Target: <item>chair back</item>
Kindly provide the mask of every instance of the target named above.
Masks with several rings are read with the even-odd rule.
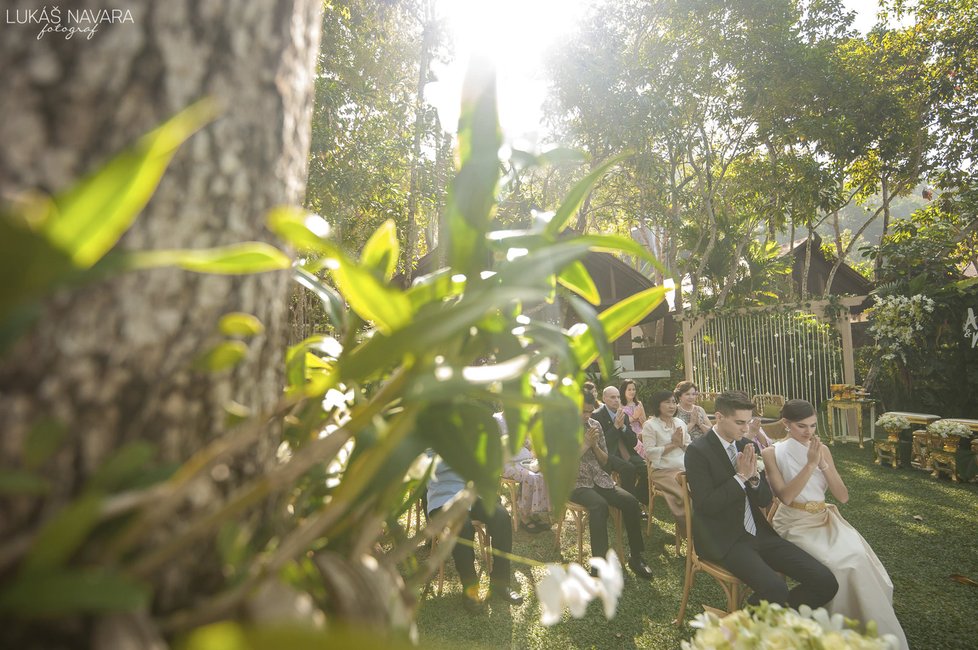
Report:
[[[774,516],[780,506],[781,502],[777,497],[774,497],[770,505],[767,509],[766,518],[770,525],[773,521]]]
[[[778,394],[765,393],[763,394],[757,394],[752,397],[752,401],[756,407],[759,415],[763,417],[776,417],[780,418],[780,412],[786,401],[785,396]]]
[[[687,556],[694,564],[698,562],[698,558],[695,549],[693,530],[693,515],[690,490],[688,484],[685,471],[677,473],[677,480],[680,486],[681,490],[686,528]]]

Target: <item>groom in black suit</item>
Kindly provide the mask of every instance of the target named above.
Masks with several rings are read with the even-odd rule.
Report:
[[[754,405],[743,392],[727,390],[716,398],[716,424],[708,433],[696,439],[688,446],[685,457],[686,474],[693,505],[693,527],[697,552],[706,559],[721,565],[749,586],[754,592],[748,601],[756,604],[761,600],[796,607],[803,604],[818,608],[831,600],[838,589],[838,584],[831,571],[802,549],[783,539],[771,528],[761,510],[772,502],[772,493],[765,477],[757,471],[755,445],[742,438],[747,432]],[[793,578],[800,583],[789,591],[784,579],[778,572]]]

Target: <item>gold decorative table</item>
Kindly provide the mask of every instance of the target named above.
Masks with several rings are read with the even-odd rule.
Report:
[[[870,434],[871,440],[875,440],[875,401],[871,399],[831,399],[826,402],[827,406],[828,432],[828,443],[833,445],[835,436],[835,410],[841,411],[843,415],[850,410],[855,410],[857,431],[859,447],[864,448],[862,417],[863,407],[869,408],[870,414]]]

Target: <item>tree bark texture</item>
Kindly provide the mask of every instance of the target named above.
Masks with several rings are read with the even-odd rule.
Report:
[[[105,0],[82,0],[61,6],[64,21],[66,9],[128,9],[134,21],[101,25],[91,38],[53,34],[37,39],[38,25],[2,24],[0,66],[5,76],[0,91],[0,196],[8,199],[26,190],[61,191],[184,107],[208,95],[224,107],[218,119],[182,146],[145,211],[119,245],[127,249],[199,248],[251,240],[272,240],[263,226],[266,212],[277,204],[301,204],[305,186],[316,55],[321,27],[317,0],[230,0],[110,3]],[[133,273],[80,290],[60,293],[47,301],[42,319],[0,361],[0,468],[18,465],[28,429],[42,416],[53,416],[68,425],[68,440],[45,468],[55,490],[43,500],[4,501],[0,507],[0,539],[32,529],[71,498],[111,452],[130,440],[146,440],[158,445],[158,462],[180,462],[226,428],[224,406],[233,400],[257,412],[270,406],[281,393],[288,310],[288,274],[284,272],[229,278],[166,269]],[[192,360],[219,339],[215,326],[220,316],[235,310],[254,314],[265,324],[265,333],[248,340],[249,355],[235,370],[209,375],[191,369]],[[247,458],[231,459],[204,496],[218,496],[261,470],[274,454],[277,436],[270,434]],[[185,604],[194,588],[193,568],[200,554],[190,553],[157,581],[157,610]],[[40,2],[7,2],[8,14],[44,7]]]

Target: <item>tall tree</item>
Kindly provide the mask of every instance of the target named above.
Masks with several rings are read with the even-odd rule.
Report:
[[[191,248],[265,238],[265,213],[275,205],[301,203],[306,177],[314,63],[319,41],[320,3],[310,0],[259,4],[239,0],[218,5],[136,3],[125,9],[131,20],[101,25],[90,39],[51,34],[39,39],[32,25],[6,25],[0,44],[0,65],[6,72],[0,95],[4,146],[0,154],[0,193],[8,199],[26,191],[55,192],[90,173],[139,136],[197,99],[212,95],[224,107],[221,116],[178,153],[147,209],[120,245],[127,249]],[[43,501],[27,498],[4,501],[0,513],[0,537],[7,541],[30,533],[84,488],[98,467],[125,443],[138,440],[155,444],[159,462],[182,460],[225,427],[229,409],[265,410],[281,393],[286,320],[287,274],[275,273],[236,279],[159,270],[132,274],[83,290],[59,294],[46,304],[38,325],[4,356],[0,368],[0,423],[4,466],[20,462],[28,432],[39,420],[55,418],[67,428],[66,442],[47,467],[53,490]],[[214,376],[195,370],[192,362],[215,340],[217,319],[231,311],[251,312],[263,322],[265,332],[250,341],[246,360],[234,369]],[[162,612],[186,606],[214,584],[200,566],[210,551],[203,547],[199,553],[186,553],[160,571],[155,609]],[[224,485],[228,491],[248,476],[262,474],[278,443],[270,436],[247,458],[229,459]],[[90,646],[80,628],[72,630],[70,645]],[[102,10],[103,2],[74,2],[72,9]],[[199,494],[200,502],[212,506],[220,494]]]

